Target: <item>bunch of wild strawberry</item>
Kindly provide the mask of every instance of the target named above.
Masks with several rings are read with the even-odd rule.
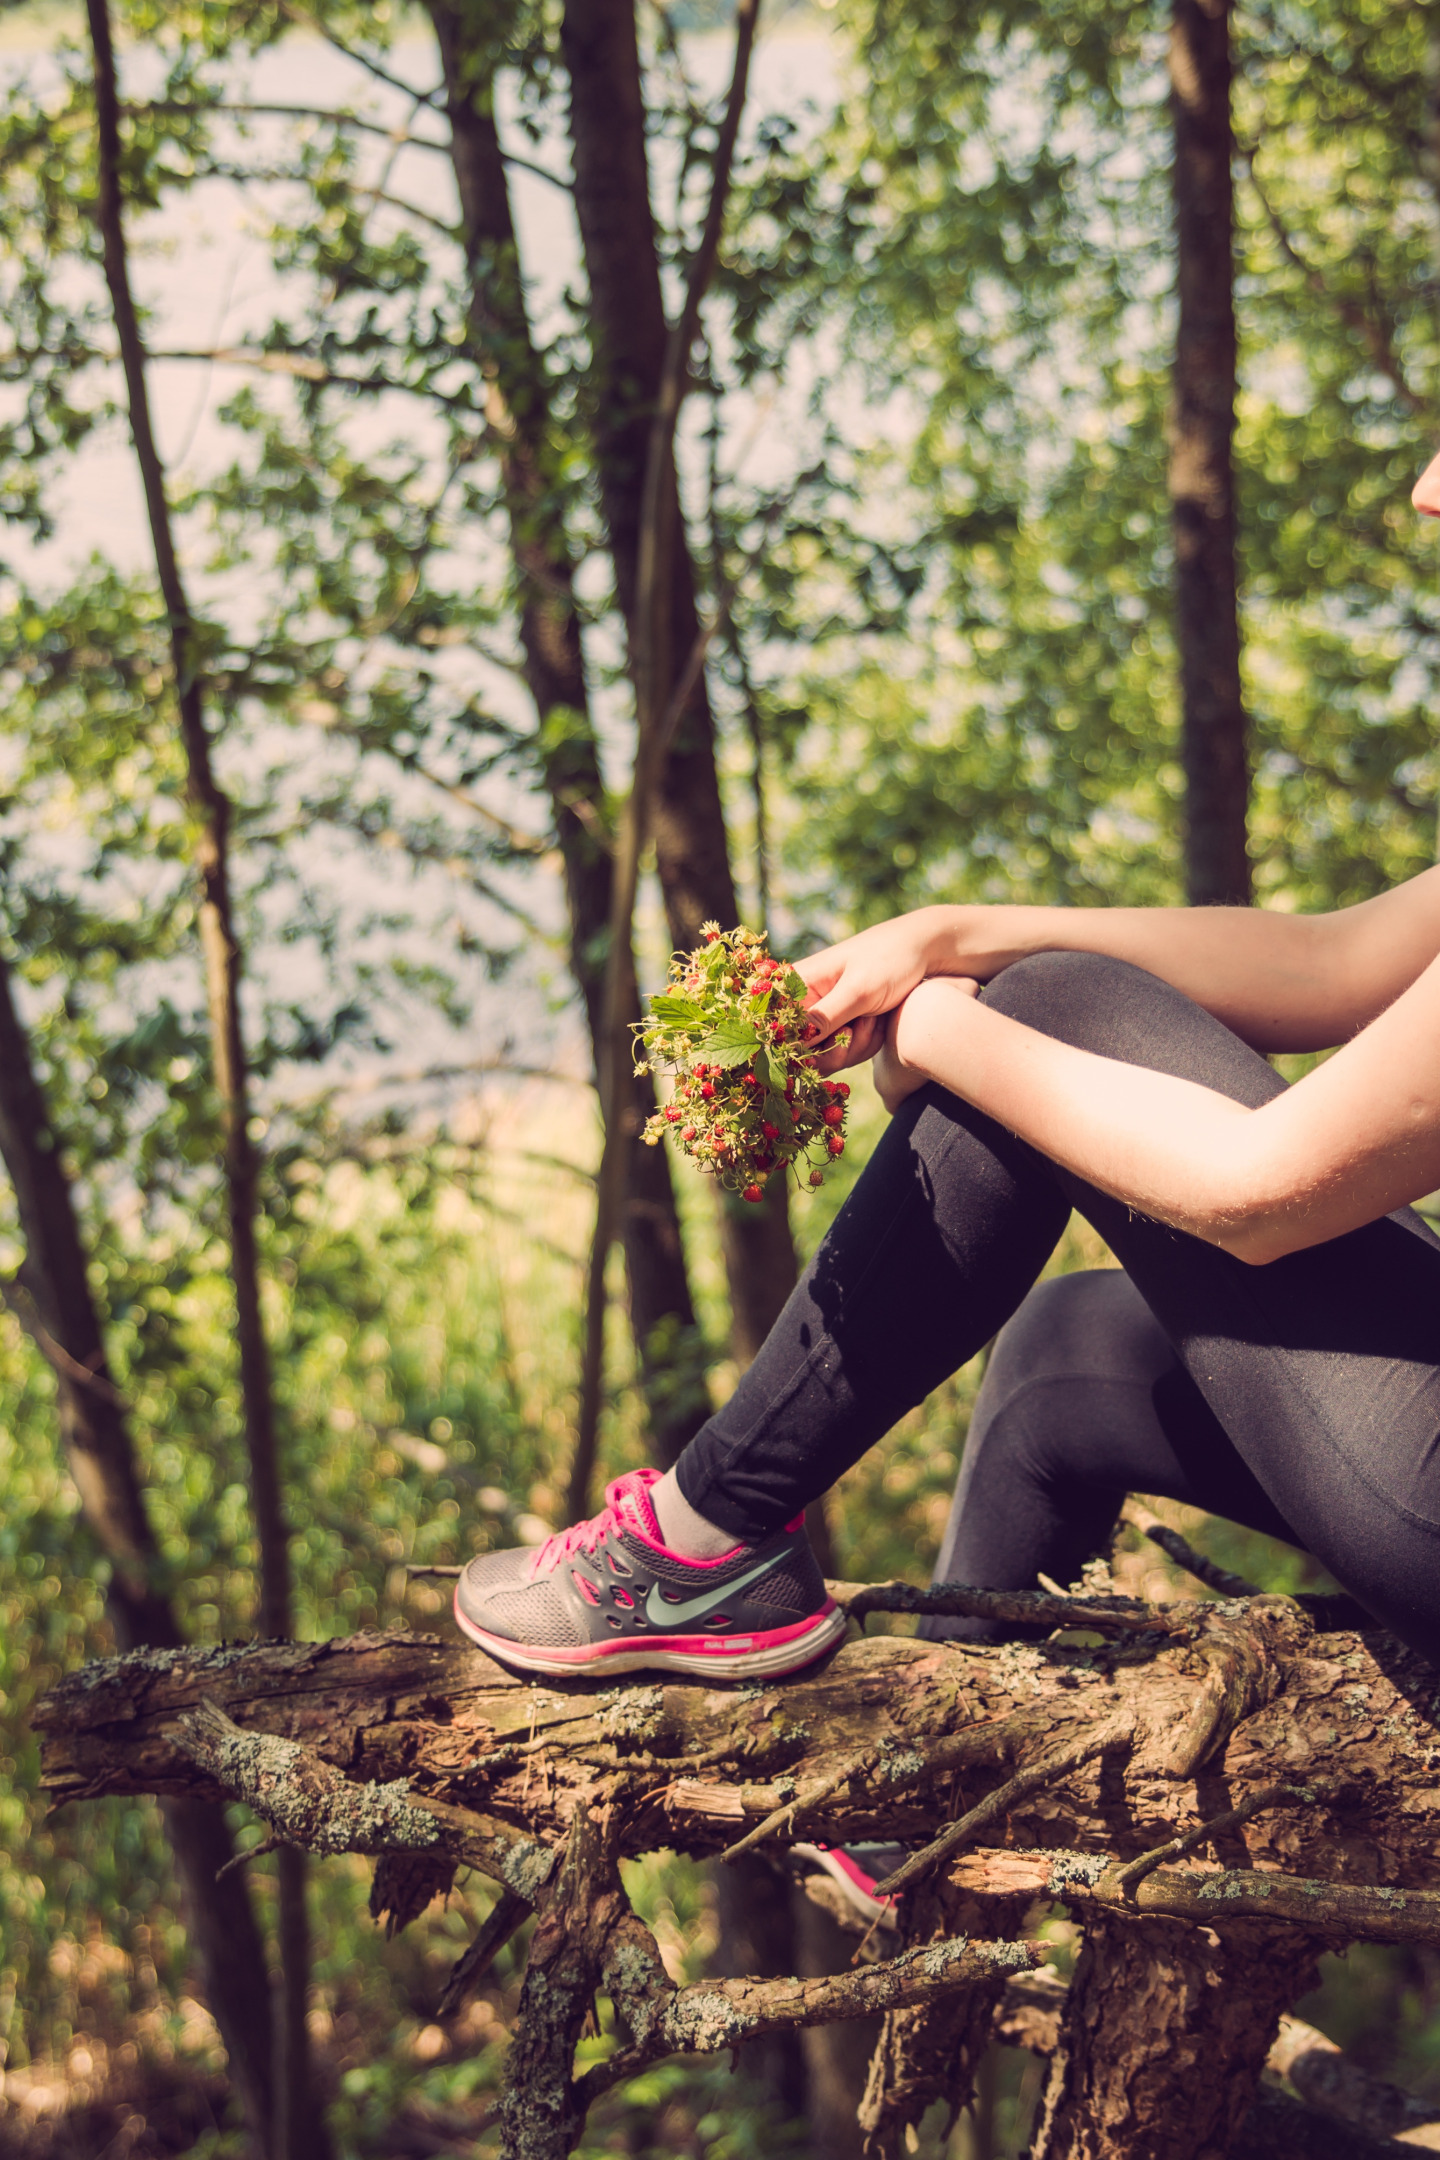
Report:
[[[849,1085],[817,1076],[803,978],[765,952],[766,936],[742,928],[725,933],[714,923],[704,925],[702,946],[672,961],[667,989],[650,1000],[650,1017],[637,1025],[637,1071],[673,1071],[676,1077],[671,1103],[648,1121],[643,1138],[653,1146],[668,1133],[691,1159],[749,1202],[761,1200],[765,1182],[776,1170],[806,1164],[811,1187],[824,1182],[822,1162],[842,1155]]]

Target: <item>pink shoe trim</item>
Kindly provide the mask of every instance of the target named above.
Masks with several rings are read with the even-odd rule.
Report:
[[[545,1647],[545,1657],[578,1668],[599,1663],[616,1654],[662,1650],[714,1657],[717,1664],[723,1664],[727,1658],[783,1646],[811,1632],[837,1609],[828,1596],[824,1606],[803,1620],[780,1629],[726,1636],[649,1634],[633,1636],[620,1635],[606,1641],[574,1647]],[[457,1596],[455,1619],[469,1637],[503,1660],[507,1652],[523,1650],[530,1646],[483,1630],[459,1611]]]
[[[623,1475],[606,1488],[606,1506],[595,1516],[549,1537],[538,1547],[529,1564],[524,1581],[533,1582],[579,1552],[593,1552],[608,1529],[622,1527],[651,1550],[693,1569],[708,1570],[731,1564],[740,1553],[752,1549],[740,1542],[720,1554],[702,1559],[678,1551],[664,1544],[648,1493],[662,1474],[650,1466]],[[803,1522],[803,1515],[787,1528],[793,1529]]]
[[[871,1877],[843,1848],[826,1848],[826,1857],[829,1867],[844,1873],[848,1880],[868,1899],[882,1906],[888,1906],[896,1902],[898,1892],[876,1897],[876,1878]]]

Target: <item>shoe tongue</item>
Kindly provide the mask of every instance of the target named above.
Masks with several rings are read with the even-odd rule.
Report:
[[[648,1542],[663,1545],[664,1541],[649,1496],[649,1488],[656,1480],[656,1472],[642,1470],[630,1473],[614,1482],[607,1494],[607,1501],[621,1526],[636,1533]]]

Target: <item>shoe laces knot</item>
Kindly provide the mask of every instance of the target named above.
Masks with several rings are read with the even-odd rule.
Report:
[[[606,1505],[599,1513],[549,1537],[537,1550],[529,1571],[529,1579],[533,1580],[581,1552],[594,1553],[605,1536],[621,1527],[625,1511],[634,1512],[639,1496],[659,1476],[653,1469],[630,1472],[612,1481],[606,1488]]]

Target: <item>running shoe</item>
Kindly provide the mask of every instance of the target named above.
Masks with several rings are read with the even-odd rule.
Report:
[[[895,1872],[909,1855],[909,1848],[896,1844],[857,1844],[840,1848],[798,1841],[789,1848],[791,1857],[807,1869],[824,1874],[838,1889],[839,1901],[854,1919],[892,1932],[898,1925],[897,1907],[903,1892],[877,1897],[877,1885]]]
[[[806,1665],[843,1638],[847,1619],[829,1596],[799,1518],[757,1545],[740,1544],[716,1558],[696,1561],[673,1552],[664,1544],[648,1493],[661,1473],[642,1468],[610,1483],[602,1513],[546,1540],[538,1549],[512,1549],[473,1558],[457,1581],[454,1610],[460,1629],[496,1659],[525,1671],[560,1676],[588,1671],[623,1672],[647,1668],[726,1678],[779,1675]]]

